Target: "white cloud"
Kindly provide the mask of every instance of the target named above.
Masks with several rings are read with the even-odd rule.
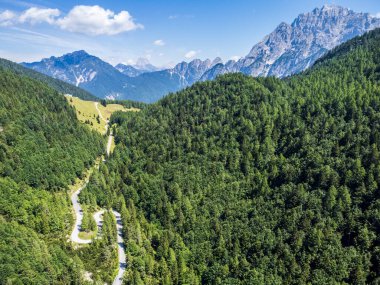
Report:
[[[165,44],[165,42],[163,40],[159,39],[160,40],[155,40],[153,43],[154,45],[159,46],[164,46]]]
[[[380,18],[380,12],[376,14],[375,15],[376,18]]]
[[[17,15],[13,12],[9,10],[6,10],[1,13],[0,14],[0,26],[8,26],[12,25],[14,21],[17,17]]]
[[[84,34],[95,35],[114,35],[125,32],[143,28],[143,26],[134,22],[134,20],[128,11],[122,11],[118,14],[116,14],[112,11],[107,9],[107,10],[97,5],[93,6],[88,6],[80,5],[74,7],[65,17],[57,20],[57,24],[61,29]]]
[[[72,8],[67,15],[60,17],[61,13],[58,9],[41,8],[33,7],[26,10],[20,14],[7,10],[1,13],[0,14],[0,26],[5,26],[16,25],[17,23],[26,24],[26,23],[33,24],[46,23],[57,26],[64,30],[77,33],[96,36],[97,35],[114,35],[129,31],[143,28],[143,25],[136,23],[128,11],[122,11],[117,14],[108,9],[105,9],[97,5],[93,6],[78,5]]]
[[[184,55],[186,59],[190,59],[196,56],[198,53],[197,51],[192,50],[190,51],[189,51]]]
[[[26,23],[27,22],[33,24],[37,24],[46,22],[46,23],[50,24],[54,24],[56,20],[56,18],[60,15],[60,11],[57,9],[42,8],[32,7],[23,12],[19,17],[19,21],[22,23]]]

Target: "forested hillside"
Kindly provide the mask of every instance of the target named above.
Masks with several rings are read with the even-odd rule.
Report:
[[[0,166],[0,175],[8,176],[19,182],[23,182],[31,186],[54,190],[59,188],[63,189],[82,173],[83,169],[91,164],[95,156],[103,150],[103,140],[96,134],[80,124],[76,119],[75,111],[67,103],[64,97],[45,85],[34,80],[19,76],[7,71],[0,71],[0,124],[2,128],[0,135],[0,155],[1,159]]]
[[[378,284],[380,280],[380,156],[380,30],[376,30],[333,52],[311,69],[301,75],[282,80],[271,78],[256,79],[237,74],[223,76],[214,81],[201,83],[176,94],[172,94],[138,113],[113,114],[112,121],[121,125],[116,131],[117,145],[113,154],[99,174],[94,175],[83,194],[88,202],[117,207],[122,214],[128,255],[127,284]]]
[[[70,94],[76,97],[80,98],[84,100],[90,100],[94,101],[99,100],[98,98],[87,91],[65,82],[51,77],[35,71],[22,66],[18,64],[5,59],[0,59],[0,68],[11,71],[19,75],[28,77],[43,82],[52,88],[61,93],[66,94]]]
[[[68,105],[64,96],[43,83],[0,68],[0,284],[82,284],[83,266],[81,261],[66,243],[68,233],[71,229],[73,216],[71,210],[72,205],[67,195],[67,188],[76,178],[80,177],[85,169],[91,165],[96,157],[103,152],[104,140],[101,136],[77,121],[74,109]]]

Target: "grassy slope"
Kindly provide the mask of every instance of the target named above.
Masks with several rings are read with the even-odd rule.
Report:
[[[113,113],[117,111],[139,111],[139,109],[133,107],[128,109],[123,106],[119,104],[107,104],[107,106],[106,107],[102,106],[104,105],[98,104],[98,108],[102,114],[102,115],[106,120],[111,118],[112,113]]]
[[[100,118],[99,124],[96,119],[99,114],[95,106],[95,101],[85,101],[75,97],[67,96],[66,97],[70,105],[74,106],[76,110],[78,120],[84,123],[88,120],[90,122],[89,126],[93,129],[103,134],[105,131],[106,126],[106,122]],[[123,106],[119,104],[107,104],[106,108],[102,104],[98,104],[98,108],[100,111],[104,119],[108,119],[113,112],[120,111],[137,111],[140,109],[132,108],[128,109]]]

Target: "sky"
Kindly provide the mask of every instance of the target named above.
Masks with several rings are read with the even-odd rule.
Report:
[[[133,64],[140,58],[145,58],[157,66],[170,66],[182,61],[189,61],[195,58],[212,59],[218,56],[225,60],[245,56],[255,44],[272,31],[282,22],[291,23],[300,13],[309,12],[328,3],[343,6],[358,12],[367,12],[380,18],[380,0],[327,0],[323,1],[315,0],[167,0],[85,0],[81,1],[67,0],[29,0],[0,0],[0,57],[17,62],[29,62],[52,56],[58,56],[78,50],[84,50],[112,64],[122,63]]]

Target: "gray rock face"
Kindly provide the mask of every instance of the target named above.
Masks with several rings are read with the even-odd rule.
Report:
[[[321,8],[316,8],[312,12],[301,14],[294,20],[292,24],[282,23],[270,34],[265,37],[262,41],[254,46],[246,57],[240,59],[233,67],[229,66],[218,67],[218,71],[209,72],[202,76],[202,80],[214,79],[217,75],[229,72],[241,72],[253,76],[270,76],[283,77],[303,71],[310,66],[327,51],[344,42],[354,37],[380,26],[380,19],[372,16],[367,13],[357,13],[345,8],[333,5],[326,5]]]
[[[39,62],[27,63],[21,63],[25,66],[39,72],[64,81],[80,87],[101,98],[108,96],[111,97],[117,97],[122,91],[122,85],[127,80],[126,76],[121,73],[111,65],[94,56],[90,55],[84,51],[81,50],[58,57],[50,57]]]
[[[182,88],[190,85],[200,80],[203,74],[208,70],[212,68],[216,65],[222,63],[221,58],[217,57],[212,61],[209,59],[204,60],[196,59],[188,63],[184,62],[177,64],[174,68],[162,71],[168,73],[172,76],[175,75],[179,77],[179,87]]]
[[[119,63],[121,64],[117,64],[115,67],[118,71],[130,77],[134,77],[138,76],[143,73],[145,72],[143,71],[138,69],[131,65],[127,65],[123,64]]]

